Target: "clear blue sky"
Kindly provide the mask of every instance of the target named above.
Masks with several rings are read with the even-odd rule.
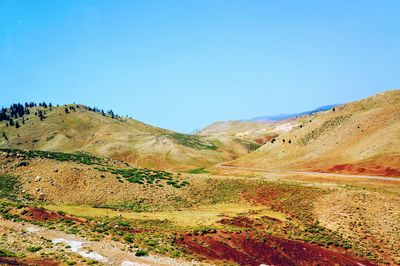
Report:
[[[400,87],[400,0],[293,1],[277,0],[250,1],[186,0],[177,1],[159,0],[68,1],[40,0],[13,1],[0,0],[0,105],[8,105],[13,102],[38,101],[50,101],[58,104],[76,102],[107,109],[111,108],[118,114],[130,116],[154,125],[185,132],[202,127],[214,121],[250,118],[256,116],[303,111],[327,104],[348,102],[386,90]]]

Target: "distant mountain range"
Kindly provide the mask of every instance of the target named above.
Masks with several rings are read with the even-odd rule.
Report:
[[[311,114],[329,110],[341,104],[334,104],[332,105],[328,105],[319,107],[310,111],[305,111],[300,113],[288,114],[281,114],[270,116],[261,116],[246,120],[242,120],[244,121],[257,122],[275,122],[284,120],[297,117],[300,116],[310,115]]]

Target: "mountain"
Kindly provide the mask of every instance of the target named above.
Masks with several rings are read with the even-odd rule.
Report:
[[[263,121],[276,122],[293,118],[301,116],[310,115],[316,113],[322,112],[323,111],[327,111],[337,106],[338,106],[338,104],[334,104],[332,105],[328,105],[319,107],[310,111],[307,111],[299,113],[289,114],[282,114],[271,116],[263,116],[257,117],[247,120],[248,121]]]
[[[265,144],[255,152],[230,163],[232,165],[270,169],[276,169],[297,170],[381,175],[388,176],[400,176],[400,90],[389,91],[361,100],[338,106],[331,110],[295,119],[293,123],[297,124],[293,129],[283,133],[274,140]]]
[[[209,166],[227,160],[237,158],[236,152],[242,153],[246,152],[244,147],[237,147],[237,151],[233,150],[220,141],[212,138],[182,134],[168,130],[155,127],[130,118],[116,116],[112,113],[106,114],[79,104],[72,104],[52,108],[46,105],[41,106],[23,107],[16,105],[2,111],[2,116],[18,117],[12,121],[5,120],[0,123],[0,131],[3,135],[0,140],[0,148],[15,148],[29,150],[37,150],[71,152],[86,152],[98,156],[108,157],[124,161],[137,166],[161,169],[184,169]]]

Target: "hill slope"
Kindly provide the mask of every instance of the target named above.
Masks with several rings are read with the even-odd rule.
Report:
[[[289,119],[297,117],[309,115],[329,110],[333,108],[334,107],[338,106],[338,104],[333,104],[335,105],[328,105],[319,107],[312,110],[298,113],[290,114],[283,114],[271,116],[262,116],[253,118],[247,121],[258,121],[275,122]]]
[[[140,166],[162,169],[183,169],[208,166],[219,162],[236,158],[234,150],[225,148],[224,144],[209,138],[182,134],[148,125],[130,118],[115,118],[92,111],[82,105],[69,105],[51,108],[35,107],[30,108],[30,113],[22,118],[15,119],[14,123],[19,122],[20,127],[6,126],[6,121],[0,122],[0,133],[5,132],[0,141],[0,148],[13,148],[33,150],[40,150],[70,152],[80,151],[121,160]],[[45,118],[40,120],[39,110],[45,114]],[[243,147],[241,152],[246,152]],[[65,108],[69,110],[67,114]]]
[[[299,117],[304,117],[326,111],[338,105],[326,105],[313,110],[294,114],[284,114],[272,116],[263,116],[257,117],[247,120],[243,120],[221,121],[213,123],[206,127],[196,132],[197,135],[204,136],[212,136],[220,139],[220,138],[229,136],[236,139],[248,141],[257,144],[264,144],[277,137],[279,134],[292,128],[294,124],[292,123]]]
[[[333,110],[321,113],[305,118],[297,119],[298,126],[276,138],[276,141],[267,143],[255,152],[230,163],[234,165],[247,166],[269,169],[285,169],[351,173],[375,174],[389,176],[400,176],[400,90],[389,91],[358,101],[339,106]]]

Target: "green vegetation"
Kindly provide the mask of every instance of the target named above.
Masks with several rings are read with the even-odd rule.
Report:
[[[159,171],[147,169],[135,168],[129,168],[125,169],[119,168],[94,168],[97,170],[104,172],[108,172],[114,174],[119,181],[122,181],[122,178],[131,183],[142,184],[142,185],[146,184],[151,185],[158,183],[163,180],[168,184],[176,188],[180,188],[188,185],[189,183],[188,181],[184,181],[178,180],[178,176],[174,176],[174,174],[169,172],[163,171]]]
[[[217,145],[209,141],[205,140],[198,136],[184,134],[178,133],[170,133],[172,134],[167,134],[166,136],[173,141],[178,144],[192,148],[200,150],[214,150],[214,151],[218,149]]]
[[[241,139],[235,138],[234,141],[238,142],[240,144],[245,148],[246,148],[248,152],[252,152],[256,150],[261,147],[261,145],[253,142]]]
[[[124,235],[124,240],[129,243],[133,243],[133,237],[130,235],[126,235],[125,237]]]
[[[42,158],[51,159],[59,161],[67,161],[78,162],[84,164],[90,165],[94,164],[99,165],[103,165],[105,161],[104,159],[80,152],[72,153],[55,152],[45,151],[34,150],[28,151],[16,149],[0,149],[0,151],[6,152],[14,156],[20,155],[26,159],[31,158]]]
[[[16,254],[10,251],[2,249],[0,249],[0,257],[15,257],[16,255]]]
[[[186,172],[186,173],[195,174],[202,174],[211,173],[203,168],[195,168],[197,169],[193,169]]]
[[[0,177],[0,198],[3,198],[11,200],[17,200],[18,198],[18,193],[20,190],[20,185],[17,178],[13,176],[7,175],[3,175],[1,176]]]
[[[24,161],[20,162],[17,166],[19,167],[23,167],[28,165],[30,163]]]
[[[35,246],[31,246],[27,248],[27,252],[28,251],[33,253],[41,250],[42,248],[43,247]]]
[[[147,256],[148,254],[148,252],[143,250],[138,250],[135,254],[135,256],[141,257],[142,256]]]

